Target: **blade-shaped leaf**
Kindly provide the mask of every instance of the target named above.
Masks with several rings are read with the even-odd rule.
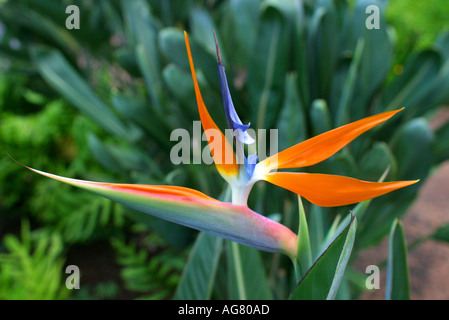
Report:
[[[160,73],[160,67],[158,50],[157,45],[157,31],[154,25],[156,24],[149,6],[145,1],[137,0],[133,1],[121,1],[128,31],[127,36],[135,47],[136,56],[139,67],[146,81],[146,86],[150,96],[153,110],[162,113],[160,97],[162,89],[162,83]]]
[[[185,38],[182,31],[178,29],[169,27],[171,28],[165,28],[160,31],[158,35],[158,44],[159,48],[169,61],[188,71],[189,69],[189,62],[186,51]],[[217,92],[220,90],[219,83],[217,80],[217,68],[216,59],[213,51],[209,52],[200,45],[193,39],[190,43],[192,54],[195,59],[196,67],[201,70],[211,88]]]
[[[407,177],[407,179],[422,179],[428,175],[432,164],[432,147],[435,137],[427,122],[424,118],[415,118],[397,130],[390,143],[390,147],[397,160],[398,168],[397,178],[400,179]]]
[[[277,125],[279,140],[279,149],[283,150],[300,141],[306,140],[307,128],[307,124],[306,117],[299,93],[297,87],[297,74],[289,73],[286,77],[286,85],[284,102]]]
[[[432,145],[434,158],[438,162],[442,162],[448,159],[449,159],[449,147],[448,149],[449,141],[449,122],[446,122],[445,124],[437,128],[434,133],[435,135],[435,143]]]
[[[350,113],[350,106],[355,90],[356,86],[357,74],[360,64],[361,57],[364,49],[364,40],[359,40],[356,46],[353,59],[349,68],[344,84],[342,88],[342,92],[338,106],[336,118],[336,125],[340,126],[343,125],[351,120]]]
[[[397,218],[393,223],[391,228],[389,242],[389,247],[387,271],[386,300],[406,300],[410,299],[409,279],[407,257],[407,247],[403,228],[401,223]]]
[[[420,179],[421,183],[396,191],[392,194],[384,196],[383,199],[377,199],[371,204],[366,213],[363,220],[363,230],[358,239],[358,243],[362,247],[367,247],[372,245],[381,240],[384,236],[388,234],[394,219],[404,214],[412,203],[422,182],[426,178],[430,171],[432,164],[432,146],[434,139],[434,135],[427,122],[424,119],[418,118],[406,123],[398,130],[394,134],[389,145],[394,156],[397,162],[397,179],[401,179],[405,177],[408,179]]]
[[[282,9],[281,3],[287,1],[280,1],[277,3],[273,1],[266,1],[261,8],[261,14],[253,50],[250,56],[248,70],[248,86],[249,100],[253,117],[251,121],[257,129],[264,128],[270,128],[276,119],[281,108],[284,89],[285,74],[288,68],[289,54],[288,46],[289,42],[287,29],[288,25],[288,19]]]
[[[435,240],[442,241],[449,243],[449,224],[444,224],[436,229],[431,235],[431,238]]]
[[[340,233],[330,245],[315,262],[309,270],[298,283],[291,295],[289,299],[300,300],[315,300],[334,299],[336,295],[354,244],[356,229],[356,218],[352,215],[352,219],[345,229]]]
[[[334,35],[337,28],[337,18],[335,14],[335,10],[334,1],[322,1],[317,7],[310,19],[307,30],[307,63],[309,79],[308,78],[311,96],[311,100],[328,97],[332,75],[334,71],[337,60],[338,38]]]
[[[331,116],[328,109],[327,102],[321,99],[317,99],[312,102],[310,109],[310,123],[313,135],[316,136],[320,134],[324,133],[332,129]]]
[[[374,95],[381,86],[390,70],[394,55],[394,32],[388,24],[385,16],[387,1],[369,0],[355,1],[353,15],[344,14],[345,18],[345,26],[342,33],[342,50],[354,50],[359,40],[363,38],[364,44],[364,48],[357,73],[357,80],[355,84],[352,101],[350,101],[350,119],[354,120],[359,118],[365,116]],[[366,11],[369,5],[375,5],[379,9],[379,29],[368,29],[365,24],[368,16]]]
[[[396,160],[389,147],[386,143],[382,142],[376,142],[371,149],[362,156],[358,170],[358,178],[366,180],[375,180],[384,173],[385,169],[388,168],[389,172],[388,177],[390,179],[396,177],[397,169],[397,164]]]
[[[305,274],[312,264],[312,252],[309,233],[309,230],[305,213],[304,207],[301,200],[301,196],[298,196],[299,214],[298,242],[297,261],[297,267],[296,274],[298,281],[300,278],[300,276]]]
[[[427,110],[431,107],[438,106],[446,104],[449,98],[449,37],[449,32],[445,31],[440,34],[433,47],[440,53],[444,62],[442,67],[439,72],[438,77],[439,78],[435,86],[426,98],[425,103],[422,104],[423,109]],[[424,110],[418,110],[422,112]]]
[[[237,65],[247,65],[247,62],[250,57],[250,53],[257,31],[255,27],[258,21],[259,9],[262,1],[256,0],[248,0],[244,1],[236,0],[229,1],[228,9],[230,14],[225,17],[229,19],[230,32],[222,32],[222,37],[229,37],[230,45],[226,46],[233,49],[229,52],[228,56],[235,57],[234,59]],[[245,32],[240,32],[241,30],[245,30]]]
[[[36,47],[31,51],[32,57],[44,79],[56,90],[67,99],[75,106],[94,120],[105,129],[114,135],[131,140],[135,139],[135,133],[124,125],[111,111],[107,105],[98,97],[59,51],[49,49],[40,47]]]
[[[399,106],[407,106],[407,114],[413,114],[415,110],[421,101],[433,88],[437,80],[439,80],[436,76],[441,66],[441,57],[439,53],[433,50],[426,50],[416,54],[408,61],[404,67],[404,72],[390,83],[385,89],[378,106],[378,111],[389,111],[395,109]]]
[[[214,45],[214,41],[213,30],[216,30],[216,27],[209,12],[203,8],[199,7],[194,7],[190,12],[189,18],[191,31],[193,38],[205,49],[210,52],[214,52],[215,48]]]
[[[198,236],[196,241],[190,253],[188,262],[184,269],[182,276],[175,295],[175,299],[186,300],[205,300],[210,298],[212,291],[216,273],[218,268],[218,263],[223,247],[223,239],[219,237],[207,233],[201,232]]]

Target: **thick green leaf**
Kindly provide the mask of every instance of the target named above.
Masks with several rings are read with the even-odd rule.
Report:
[[[36,47],[31,52],[33,60],[37,66],[43,78],[56,90],[75,106],[95,121],[113,135],[130,140],[136,139],[136,132],[128,128],[112,113],[110,109],[93,91],[85,81],[69,63],[62,54],[58,51],[41,47]]]
[[[222,32],[222,36],[226,41],[229,53],[228,52],[228,57],[232,57],[232,61],[238,66],[245,66],[248,64],[248,60],[251,58],[250,53],[256,36],[257,24],[259,17],[259,8],[261,4],[261,0],[248,0],[244,1],[236,0],[230,0],[228,6],[229,14],[225,17],[230,20],[228,24],[230,25],[230,32]]]
[[[357,1],[352,15],[345,14],[345,26],[341,35],[342,46],[346,50],[355,51],[358,42],[363,38],[364,49],[360,59],[359,67],[357,71],[357,78],[350,107],[350,111],[349,115],[351,121],[367,116],[371,102],[376,93],[382,85],[385,80],[393,62],[394,50],[394,37],[393,32],[387,24],[385,15],[386,5],[386,1],[367,0]],[[379,22],[379,29],[368,29],[365,25],[368,15],[365,9],[370,5],[375,5],[380,9]]]
[[[435,133],[435,142],[433,145],[433,152],[434,158],[436,162],[440,163],[448,159],[449,159],[449,121],[435,130],[434,135]]]
[[[255,129],[270,128],[276,120],[281,109],[284,92],[285,75],[288,68],[289,54],[289,41],[287,29],[288,25],[288,19],[281,8],[283,6],[269,1],[264,4],[261,10],[261,14],[257,32],[257,36],[254,45],[249,63],[248,72],[248,83],[249,103],[251,107],[252,121]]]
[[[449,44],[449,32],[445,31],[440,35],[435,43],[434,48],[438,53],[441,57],[442,61],[442,65],[437,74],[434,75],[434,86],[430,91],[425,97],[419,107],[414,110],[414,116],[423,116],[429,111],[437,107],[449,103],[449,56],[448,52]]]
[[[303,2],[301,1],[292,2],[296,5],[292,11],[293,17],[293,27],[292,25],[293,32],[293,36],[295,40],[292,45],[293,57],[293,69],[296,74],[298,79],[297,82],[298,91],[303,107],[305,108],[310,105],[310,99],[308,78],[307,51],[306,47],[307,43],[305,35],[306,33],[306,16]]]
[[[435,240],[442,241],[449,243],[449,224],[446,224],[439,227],[432,233],[430,237]]]
[[[181,30],[174,28],[165,28],[160,31],[158,35],[158,45],[161,51],[170,62],[174,63],[184,69],[189,71],[189,64],[186,49],[185,41],[183,32]],[[207,80],[209,85],[216,91],[219,92],[220,90],[217,71],[217,60],[214,53],[209,52],[197,43],[195,39],[191,39],[190,43],[192,54],[196,69],[201,70]],[[213,34],[213,30],[209,31]],[[206,92],[202,92],[204,96]]]
[[[382,95],[377,111],[388,111],[396,109],[400,107],[406,107],[406,112],[410,117],[414,115],[416,109],[429,92],[433,89],[438,80],[436,75],[441,67],[441,56],[437,51],[431,50],[426,50],[418,53],[408,60],[404,68],[404,72],[393,80],[385,89]]]
[[[194,93],[194,87],[191,75],[180,69],[177,65],[173,64],[169,64],[164,68],[163,73],[163,79],[169,90],[170,94],[181,105],[186,107],[182,108],[183,114],[186,117],[188,112],[191,117],[189,117],[189,125],[192,125],[191,121],[194,119],[198,119],[198,111],[196,103],[196,99]]]
[[[332,75],[336,66],[338,56],[337,52],[338,48],[338,39],[335,35],[335,30],[337,30],[337,17],[335,14],[335,8],[332,1],[322,1],[314,11],[310,19],[307,30],[307,61],[309,80],[309,86],[312,100],[317,99],[326,99],[329,97]]]
[[[389,240],[389,247],[387,271],[386,298],[388,300],[406,300],[410,299],[409,275],[407,259],[407,247],[403,228],[401,222],[396,219],[393,223],[391,228]]]
[[[307,139],[307,121],[305,117],[304,108],[297,89],[297,76],[294,74],[288,74],[286,78],[286,86],[284,104],[277,124],[279,141],[279,151],[287,149],[287,148]]]
[[[76,30],[76,37],[73,31],[69,30],[65,27],[65,21],[66,16],[64,14],[65,8],[63,4],[55,1],[51,4],[35,1],[26,1],[29,3],[24,3],[24,1],[9,1],[2,4],[0,14],[2,22],[8,26],[14,25],[17,28],[23,28],[23,31],[29,36],[37,36],[44,39],[45,43],[59,48],[69,55],[74,55],[79,54],[82,49],[79,41],[82,36],[87,34],[82,29]],[[98,40],[97,35],[90,35]],[[46,14],[41,14],[43,9]]]
[[[308,211],[309,218],[308,223],[312,253],[313,260],[315,260],[321,253],[322,246],[326,231],[329,229],[329,224],[328,220],[329,214],[329,208],[322,207],[312,204],[310,204]]]
[[[312,136],[315,136],[330,130],[332,129],[332,125],[331,118],[326,101],[320,99],[313,101],[310,110],[310,119],[312,130]]]
[[[168,123],[168,116],[162,118],[155,113],[144,99],[135,97],[130,95],[118,94],[114,94],[112,97],[112,103],[115,108],[122,116],[136,124],[136,126],[149,134],[147,139],[156,141],[160,147],[169,151],[173,145],[169,140],[170,134],[169,128],[173,128]]]
[[[374,199],[367,211],[363,220],[363,230],[360,234],[358,242],[362,247],[370,246],[377,242],[387,234],[395,218],[400,216],[405,213],[415,198],[418,190],[428,175],[433,164],[432,155],[432,145],[434,140],[434,136],[426,121],[420,117],[407,123],[397,130],[389,145],[394,156],[397,162],[397,172],[396,179],[401,180],[413,180],[418,179],[422,180],[418,183],[403,189],[397,190],[387,195]]]
[[[336,295],[347,265],[351,253],[355,238],[356,228],[356,219],[354,215],[350,222],[342,232],[336,236],[335,240],[330,245],[320,256],[314,263],[309,270],[298,283],[291,295],[289,299],[300,300],[315,300],[334,299]]]
[[[341,100],[344,86],[348,79],[349,70],[353,64],[353,56],[349,54],[344,54],[338,59],[333,76],[331,80],[330,96],[328,102],[330,111],[334,120],[337,118],[337,114],[340,112],[338,108]]]
[[[213,33],[214,30],[216,30],[216,27],[209,12],[203,8],[199,7],[194,7],[190,12],[190,25],[192,36],[198,43],[200,45],[210,53],[215,54],[215,43]],[[222,51],[222,58],[224,63],[226,63],[225,53]]]
[[[347,176],[354,177],[356,173],[356,162],[354,158],[351,153],[347,149],[343,149],[335,155],[328,159],[320,163],[307,168],[306,172],[315,173],[319,172],[322,173],[335,174]]]
[[[364,154],[360,161],[360,163],[357,177],[362,180],[375,181],[382,175],[386,168],[389,168],[389,180],[394,180],[396,176],[398,168],[396,160],[389,147],[386,143],[382,142],[376,142],[373,146],[369,151]]]
[[[439,52],[443,59],[444,63],[438,74],[438,80],[433,90],[429,93],[423,106],[426,104],[430,107],[440,106],[441,105],[448,104],[449,100],[449,36],[449,32],[445,31],[438,38],[435,44],[435,49]]]
[[[406,124],[396,132],[390,143],[391,150],[397,160],[398,168],[397,178],[403,180],[424,179],[428,174],[433,163],[432,154],[432,146],[434,139],[434,135],[425,119],[421,118],[416,118]]]
[[[434,46],[439,50],[440,50],[441,54],[443,54],[444,60],[447,61],[449,60],[449,31],[446,30],[440,34],[435,42]]]
[[[356,83],[358,79],[357,73],[360,67],[360,62],[362,55],[364,51],[364,40],[359,40],[355,49],[354,55],[345,80],[342,89],[341,97],[338,106],[336,117],[335,126],[341,126],[349,123],[351,119],[350,114],[350,105],[355,91]]]
[[[218,262],[223,249],[223,239],[213,235],[202,232],[200,232],[194,245],[190,253],[188,261],[184,268],[182,276],[177,288],[175,296],[175,299],[186,300],[203,300],[210,299],[218,267]]]
[[[148,173],[145,175],[144,182],[141,177],[138,181],[149,183],[158,183],[164,176],[160,168],[160,164],[154,161],[154,160],[141,150],[131,145],[122,145],[108,144],[104,143],[92,133],[88,137],[88,142],[90,150],[97,160],[104,166],[110,170],[116,172],[143,172]]]
[[[88,134],[88,142],[89,148],[92,154],[101,165],[112,172],[120,172],[121,169],[118,161],[114,158],[109,150],[105,144],[93,133]]]
[[[141,73],[144,77],[146,82],[146,88],[149,94],[151,101],[151,107],[155,113],[159,114],[162,120],[163,110],[161,104],[163,103],[162,98],[162,87],[161,70],[159,58],[159,54],[157,44],[157,32],[156,23],[149,6],[145,1],[139,0],[133,1],[122,1],[123,13],[125,17],[127,31],[127,37],[134,47],[137,62],[139,66]]]
[[[304,207],[301,200],[301,198],[298,194],[299,217],[298,240],[297,258],[296,267],[297,267],[296,274],[298,280],[305,274],[312,264],[312,251],[310,241],[309,230],[305,213]]]

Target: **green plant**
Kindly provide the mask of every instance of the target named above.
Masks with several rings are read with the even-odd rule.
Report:
[[[114,1],[103,1],[92,9],[84,2],[79,2],[85,17],[97,16],[98,37],[91,42],[88,37],[89,24],[79,33],[66,31],[60,17],[52,11],[41,15],[43,5],[36,0],[6,2],[0,13],[3,19],[12,21],[19,10],[39,24],[40,28],[34,28],[26,21],[18,21],[19,34],[28,33],[20,57],[31,63],[50,86],[101,126],[112,137],[106,138],[90,134],[89,146],[99,162],[122,181],[137,183],[183,185],[198,189],[217,198],[224,189],[213,168],[204,170],[194,165],[179,167],[168,161],[172,144],[169,140],[170,132],[176,128],[191,128],[193,120],[198,119],[182,34],[184,28],[192,34],[192,51],[197,60],[198,76],[204,99],[212,114],[219,114],[221,108],[212,30],[217,33],[235,105],[244,122],[250,121],[257,128],[279,128],[281,149],[343,124],[374,114],[403,107],[407,108],[394,121],[365,135],[327,161],[306,170],[360,177],[369,180],[378,180],[389,167],[385,180],[421,179],[420,184],[364,205],[363,215],[357,219],[357,233],[351,258],[359,251],[376,243],[388,234],[392,224],[407,211],[432,169],[448,158],[448,123],[444,124],[434,132],[427,123],[448,100],[449,36],[443,32],[433,46],[414,52],[404,64],[404,71],[398,76],[388,78],[395,60],[395,40],[391,26],[385,19],[386,1],[356,1],[350,9],[346,1],[212,1],[205,5],[198,1],[185,1],[181,10],[171,1]],[[290,194],[273,186],[257,185],[255,194],[249,200],[249,205],[266,214],[282,212],[281,218],[286,225],[295,229],[297,225],[297,199]],[[327,235],[333,234],[339,217],[345,217],[351,207],[328,209],[305,202],[313,257],[318,255]],[[190,230],[145,217],[148,226],[160,232],[175,245],[186,246],[195,234]],[[381,8],[380,30],[365,28],[366,8],[371,3]],[[341,292],[343,297],[355,297],[357,292]],[[205,246],[213,244],[220,246],[219,240],[209,239]],[[225,124],[223,116],[216,124],[223,128]],[[134,218],[143,219],[137,213],[129,211]],[[229,289],[230,295],[220,295],[235,297],[235,290]],[[221,256],[213,256],[212,262],[220,261]],[[114,39],[113,46],[104,39]]]
[[[449,12],[448,8],[440,1],[428,1],[424,6],[422,2],[404,0],[402,1],[391,1],[386,12],[386,17],[390,23],[397,31],[397,44],[396,63],[403,63],[408,56],[415,51],[425,49],[431,46],[443,30],[447,31],[449,24],[445,18]]]
[[[70,292],[65,286],[63,275],[64,258],[63,257],[63,243],[61,237],[55,233],[49,233],[43,230],[30,231],[29,221],[22,221],[21,238],[11,235],[7,235],[4,240],[5,251],[0,253],[0,299],[19,299],[42,300],[65,299],[70,296]]]
[[[135,242],[126,243],[124,240],[116,238],[112,239],[112,245],[117,253],[117,261],[122,267],[121,276],[127,289],[140,294],[139,299],[167,299],[172,298],[180,277],[181,271],[186,257],[185,254],[167,246],[167,244],[154,233],[147,236],[144,240],[145,247],[138,248]]]

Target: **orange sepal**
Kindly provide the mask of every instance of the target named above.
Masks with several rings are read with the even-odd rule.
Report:
[[[265,180],[276,185],[296,193],[313,203],[319,206],[326,207],[334,207],[347,205],[356,203],[371,199],[401,188],[412,185],[420,180],[408,181],[382,182],[370,182],[342,176],[325,174],[276,172],[265,175]]]
[[[194,84],[196,98],[201,122],[204,131],[210,147],[212,156],[218,171],[225,176],[234,176],[238,175],[239,168],[238,167],[233,149],[231,145],[215,123],[208,112],[203,100],[198,84],[192,57],[190,47],[188,36],[186,32],[184,32],[186,46],[192,77]],[[217,137],[219,141],[216,141]]]
[[[325,160],[333,155],[363,133],[387,120],[403,109],[393,111],[385,112],[362,119],[326,132],[288,148],[260,162],[260,165],[270,170],[278,168],[294,168],[310,166],[316,164]]]

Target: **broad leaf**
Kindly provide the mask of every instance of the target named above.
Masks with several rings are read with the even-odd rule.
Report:
[[[136,132],[131,130],[118,119],[110,109],[92,90],[87,83],[69,63],[59,51],[41,47],[37,47],[31,51],[32,57],[38,68],[43,78],[56,90],[75,106],[94,120],[106,130],[116,136],[130,140],[136,139]]]
[[[385,296],[387,300],[406,300],[410,299],[409,275],[408,271],[407,254],[407,247],[403,227],[399,220],[396,219],[393,223],[391,228],[389,240],[389,247],[387,271],[387,282]]]
[[[284,93],[285,74],[288,68],[289,54],[289,42],[287,29],[288,23],[287,18],[282,9],[282,5],[278,5],[273,2],[265,2],[261,10],[261,15],[258,27],[257,34],[249,61],[248,72],[248,84],[249,102],[252,109],[252,122],[255,129],[270,128],[274,123],[277,118],[282,105],[282,100]]]
[[[305,213],[304,207],[301,200],[301,196],[298,196],[299,216],[298,240],[297,261],[297,268],[296,272],[297,280],[299,280],[301,276],[305,274],[312,264],[312,252],[309,233],[309,230]]]
[[[205,300],[210,298],[212,291],[218,266],[218,262],[223,248],[223,239],[213,235],[201,232],[198,236],[196,241],[190,253],[188,262],[184,269],[182,276],[175,295],[175,299],[186,300]]]
[[[442,241],[449,243],[449,224],[445,224],[436,229],[432,235],[431,234],[431,238],[435,240]]]
[[[320,256],[309,270],[298,283],[291,295],[289,299],[300,300],[315,300],[334,299],[336,295],[347,265],[354,244],[356,229],[356,219],[353,215],[350,222],[346,227]]]

